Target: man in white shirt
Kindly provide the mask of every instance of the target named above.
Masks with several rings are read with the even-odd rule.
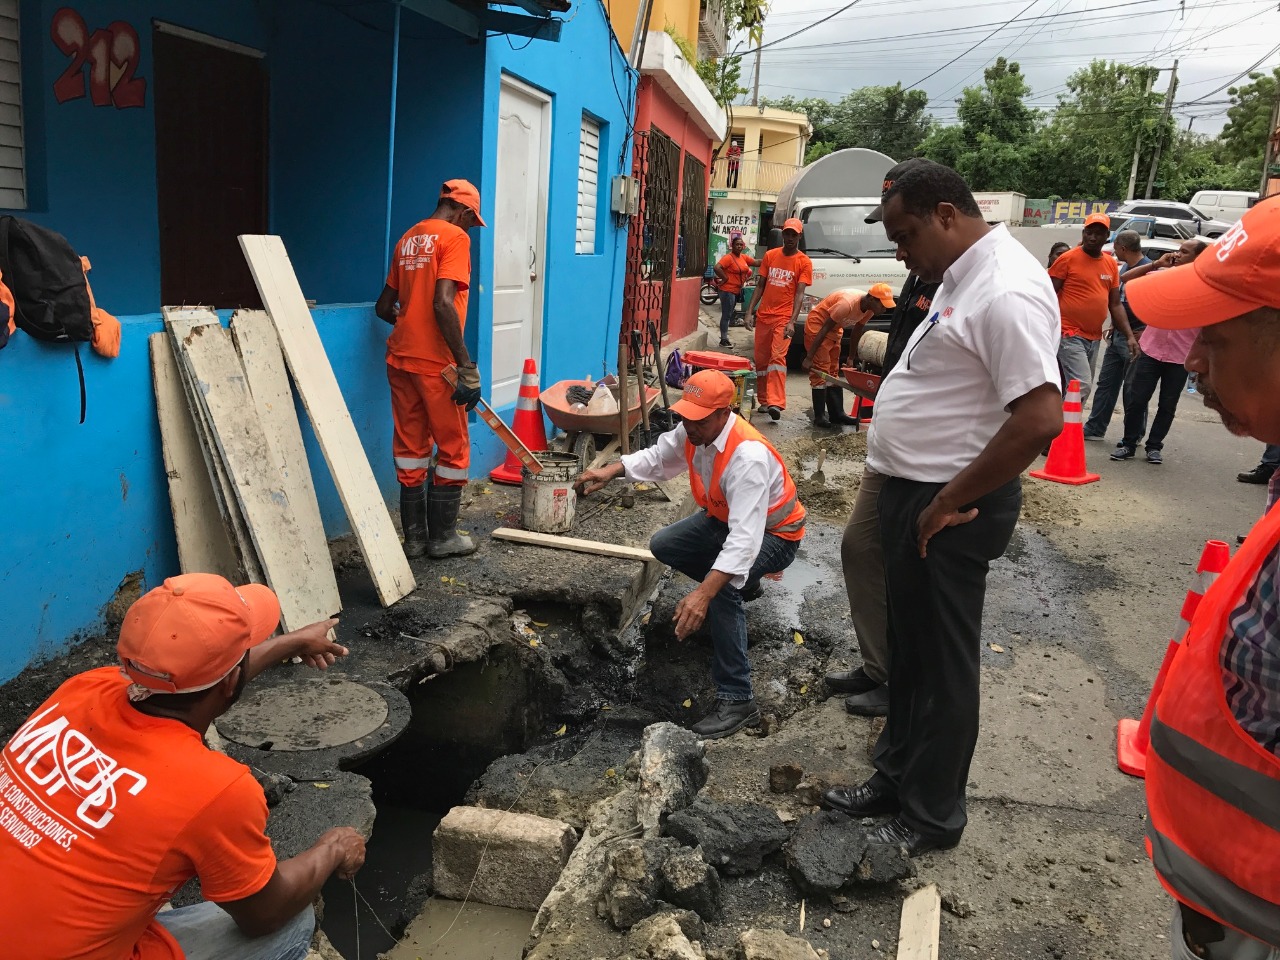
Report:
[[[989,563],[1005,552],[1021,509],[1021,473],[1063,428],[1057,352],[1060,331],[1057,297],[1042,267],[1002,226],[988,227],[965,181],[952,169],[929,162],[901,175],[884,195],[883,223],[899,259],[926,282],[941,281],[928,318],[917,328],[901,360],[880,386],[869,438],[867,466],[885,478],[879,502],[888,598],[889,707],[887,724],[875,750],[875,775],[859,787],[828,790],[824,803],[856,817],[895,815],[868,836],[871,841],[905,847],[909,854],[956,845],[966,824],[965,789],[978,731],[981,620]]]
[[[711,674],[717,697],[716,708],[691,728],[704,739],[717,739],[761,722],[751,687],[744,600],[758,596],[761,576],[782,571],[791,564],[804,534],[805,512],[797,497],[796,487],[777,451],[747,422],[732,412],[734,382],[718,371],[700,371],[686,381],[682,399],[671,406],[684,422],[659,438],[657,445],[623,457],[618,463],[584,472],[576,483],[582,496],[599,490],[617,476],[644,482],[669,480],[688,470],[693,497],[702,511],[656,532],[649,546],[656,558],[701,583],[675,607],[675,634],[681,642],[709,620],[713,651]]]

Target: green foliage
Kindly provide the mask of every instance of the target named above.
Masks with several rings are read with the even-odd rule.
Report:
[[[691,65],[721,107],[726,108],[739,96],[748,91],[741,84],[742,57],[731,55],[718,58],[699,59],[695,45],[668,21],[663,29],[673,39],[685,60]],[[730,37],[745,30],[749,42],[758,43],[762,36],[764,20],[770,0],[724,0],[723,4],[727,33]]]
[[[812,152],[819,143],[831,145],[825,152],[852,147],[864,147],[880,151],[895,159],[911,156],[919,142],[931,131],[932,119],[926,112],[928,96],[924,90],[904,90],[900,83],[892,86],[869,86],[852,91],[836,103],[817,98],[798,99],[791,97],[764,100],[765,105],[806,114],[814,130]]]
[[[1258,72],[1250,73],[1248,84],[1228,89],[1234,104],[1228,109],[1228,121],[1220,136],[1223,146],[1223,157],[1229,163],[1242,164],[1245,170],[1252,171],[1252,185],[1238,189],[1255,189],[1261,176],[1266,140],[1272,132],[1269,128],[1272,109],[1277,97],[1277,86],[1280,82],[1280,67],[1276,67],[1270,75]]]
[[[820,158],[834,152],[837,148],[835,144],[829,141],[817,141],[809,144],[804,160],[806,164],[811,163]]]

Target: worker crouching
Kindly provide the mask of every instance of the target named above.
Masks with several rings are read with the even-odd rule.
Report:
[[[656,532],[649,545],[656,558],[700,583],[675,607],[675,634],[682,642],[709,620],[713,648],[711,675],[718,696],[715,709],[691,728],[704,739],[722,738],[761,721],[751,686],[744,601],[759,596],[761,578],[789,567],[804,535],[805,513],[794,484],[779,454],[753,427],[730,409],[735,390],[730,378],[716,371],[701,371],[686,381],[683,398],[671,407],[684,420],[677,428],[662,435],[655,446],[623,457],[618,463],[584,472],[576,483],[580,494],[591,494],[621,475],[635,481],[664,481],[687,470],[694,499],[702,511]]]
[[[805,326],[806,357],[802,366],[809,374],[813,406],[813,423],[815,427],[857,425],[858,421],[844,412],[843,389],[830,383],[830,378],[838,378],[841,342],[844,332],[851,330],[857,331],[851,351],[856,351],[857,340],[870,319],[896,307],[892,289],[886,283],[876,283],[866,292],[852,288],[835,291],[824,298],[809,311]]]
[[[470,450],[466,411],[473,409],[481,397],[479,369],[470,357],[463,338],[471,270],[469,227],[486,226],[480,215],[480,199],[476,188],[466,180],[449,180],[443,185],[434,214],[412,227],[396,245],[385,286],[375,306],[376,315],[395,326],[387,342],[386,365],[392,400],[394,461],[401,490],[401,516],[406,556],[439,558],[473,553],[476,547],[471,538],[456,531],[463,489],[468,481]],[[457,388],[443,380],[442,371],[456,364]]]

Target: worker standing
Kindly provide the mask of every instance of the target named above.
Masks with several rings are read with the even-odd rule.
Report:
[[[715,264],[714,273],[720,282],[719,295],[721,309],[720,332],[720,346],[731,346],[728,334],[735,307],[742,297],[746,280],[751,276],[752,269],[759,265],[759,261],[745,253],[745,239],[741,233],[735,232],[730,239],[730,250]]]
[[[1280,956],[1280,694],[1280,603],[1275,586],[1280,582],[1280,479],[1271,479],[1267,511],[1197,607],[1155,707],[1145,776],[1149,816],[1146,841],[1158,879],[1178,903],[1173,925],[1173,960],[1277,960]],[[1128,286],[1129,302],[1151,331],[1202,328],[1186,360],[1209,409],[1217,411],[1230,433],[1280,444],[1280,198],[1262,200],[1192,264],[1134,280]]]
[[[805,290],[814,281],[811,259],[798,249],[804,224],[796,217],[785,220],[782,232],[783,246],[767,251],[762,260],[752,301],[747,310],[745,321],[748,331],[756,327],[754,359],[759,403],[775,422],[786,406],[787,354],[794,326],[800,312]]]
[[[761,577],[789,567],[804,535],[805,510],[798,500],[796,487],[777,451],[749,423],[733,413],[734,384],[718,371],[701,371],[687,379],[682,398],[671,406],[684,422],[660,436],[656,445],[626,456],[607,467],[584,471],[576,484],[581,495],[596,492],[617,476],[644,482],[667,480],[687,471],[693,496],[701,511],[656,532],[649,545],[655,557],[701,584],[682,599],[675,608],[675,634],[681,642],[709,621],[713,650],[711,676],[716,689],[717,708],[691,728],[703,739],[717,739],[761,722],[751,683],[744,601],[759,595]]]
[[[410,229],[396,245],[385,286],[374,309],[378,317],[395,326],[387,342],[386,362],[392,400],[394,461],[401,488],[401,515],[406,556],[437,558],[474,553],[476,544],[456,530],[463,489],[468,479],[470,451],[466,412],[474,408],[481,396],[479,371],[469,355],[463,337],[471,273],[469,227],[486,226],[480,215],[480,197],[473,184],[457,178],[443,183],[436,211]],[[444,381],[442,371],[456,365],[457,388]]]
[[[825,378],[838,378],[841,342],[844,332],[864,327],[871,318],[897,306],[891,288],[886,283],[876,283],[867,292],[852,288],[834,291],[809,310],[805,326],[805,344],[807,352],[802,368],[809,373],[813,407],[813,422],[815,427],[857,425],[857,419],[846,414],[843,408],[843,390]],[[856,338],[852,349],[856,350]]]

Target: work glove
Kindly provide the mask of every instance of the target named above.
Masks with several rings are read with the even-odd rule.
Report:
[[[475,364],[467,367],[460,366],[456,367],[456,385],[451,399],[456,405],[464,406],[467,411],[472,411],[481,399],[480,375]]]

